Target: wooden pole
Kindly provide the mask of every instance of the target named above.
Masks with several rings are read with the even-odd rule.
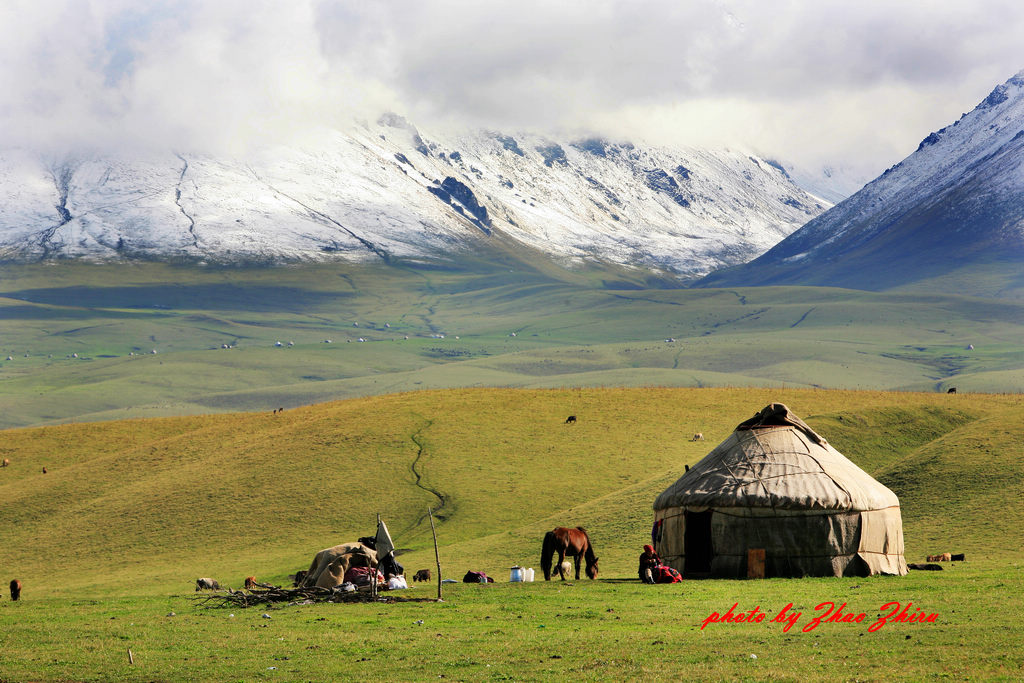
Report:
[[[379,570],[375,568],[371,568],[371,597],[376,598],[378,593],[377,580],[377,573]],[[375,537],[376,539],[376,534],[380,527],[380,515],[378,512],[376,516],[377,520],[377,526],[375,529]],[[380,558],[378,556],[378,563]]]
[[[434,545],[437,574],[437,597],[438,601],[442,601],[442,575],[437,542],[436,532],[431,510],[428,506],[428,514],[432,531]]]
[[[128,654],[129,664],[132,665],[134,664],[133,654],[130,648],[128,648],[127,652]]]

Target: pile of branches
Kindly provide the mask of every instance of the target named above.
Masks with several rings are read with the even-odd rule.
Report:
[[[306,587],[288,588],[273,586],[269,584],[259,584],[260,587],[252,590],[233,590],[229,589],[225,592],[193,596],[198,606],[210,608],[237,607],[243,608],[265,604],[284,603],[291,605],[322,603],[380,602],[384,603],[405,602],[435,602],[434,598],[417,598],[394,595],[392,591],[387,591],[371,594],[369,587],[363,587],[353,591],[346,591],[317,587]]]

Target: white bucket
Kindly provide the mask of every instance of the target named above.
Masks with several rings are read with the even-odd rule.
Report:
[[[510,577],[510,582],[524,582],[524,571],[520,566],[515,566],[511,568]]]
[[[524,580],[527,582],[533,582],[535,573],[533,568],[529,568],[524,571],[525,576]]]

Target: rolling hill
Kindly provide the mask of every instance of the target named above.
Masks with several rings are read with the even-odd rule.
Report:
[[[541,390],[473,389],[407,393],[315,405],[274,414],[262,413],[118,421],[5,431],[1,454],[12,462],[0,471],[0,511],[5,521],[5,572],[63,593],[90,594],[114,583],[128,593],[182,592],[196,576],[219,576],[231,586],[250,574],[276,581],[305,566],[316,550],[373,531],[376,512],[385,516],[407,568],[434,564],[427,507],[435,509],[443,565],[451,576],[475,567],[499,576],[512,564],[536,566],[542,532],[562,523],[581,524],[590,529],[606,577],[633,576],[636,553],[649,533],[654,497],[742,421],[771,401],[785,402],[846,455],[897,493],[903,507],[908,559],[912,561],[937,548],[983,554],[989,563],[1016,553],[1024,542],[1019,508],[1004,504],[1024,494],[1019,444],[1022,436],[1020,396],[908,394],[781,389],[635,389]],[[689,442],[694,431],[703,431],[708,442]],[[579,417],[576,425],[563,424],[569,413]]]

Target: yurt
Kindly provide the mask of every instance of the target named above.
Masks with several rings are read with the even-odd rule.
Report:
[[[907,575],[899,501],[896,495],[841,454],[783,404],[773,403],[737,427],[733,433],[660,495],[654,503],[655,523],[652,532],[655,548],[665,563],[689,577],[748,577],[748,557],[766,577]]]

